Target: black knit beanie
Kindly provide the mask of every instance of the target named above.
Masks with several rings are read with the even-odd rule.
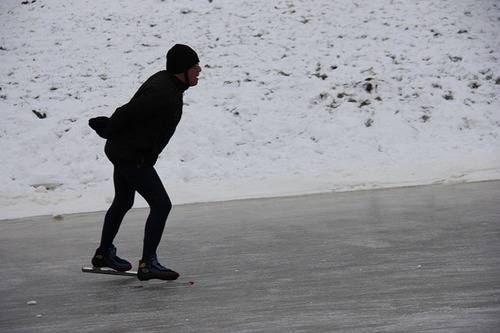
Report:
[[[192,67],[199,63],[199,59],[197,53],[193,49],[186,45],[180,44],[175,44],[167,53],[167,72],[173,74],[184,73]]]

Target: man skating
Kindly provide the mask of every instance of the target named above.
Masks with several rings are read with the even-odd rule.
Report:
[[[176,44],[167,53],[167,68],[151,76],[139,89],[128,103],[118,108],[110,118],[98,117],[90,120],[89,125],[102,137],[106,139],[105,152],[114,167],[113,177],[115,197],[105,216],[100,244],[92,260],[93,267],[107,267],[120,271],[126,271],[132,268],[131,263],[118,257],[113,243],[125,214],[133,207],[135,192],[144,197],[150,208],[150,213],[146,221],[144,235],[142,259],[140,261],[137,275],[140,280],[158,279],[167,280],[174,280],[180,277],[178,273],[161,265],[158,261],[156,254],[172,205],[168,195],[154,167],[159,155],[171,138],[182,116],[183,98],[184,91],[198,83],[198,76],[201,70],[196,52],[186,45]]]

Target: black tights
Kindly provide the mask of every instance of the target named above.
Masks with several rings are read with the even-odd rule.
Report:
[[[145,228],[143,246],[143,259],[153,254],[155,254],[163,233],[168,215],[172,207],[169,197],[154,167],[142,165],[138,166],[134,165],[114,165],[114,172],[113,176],[115,191],[115,197],[110,207],[105,216],[100,246],[101,250],[111,246],[125,215],[132,207],[134,202],[135,192],[137,192],[146,200],[150,207],[150,213],[145,224]]]

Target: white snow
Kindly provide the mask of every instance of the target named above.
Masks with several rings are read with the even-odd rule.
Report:
[[[103,153],[104,141],[87,126],[88,118],[109,114],[129,100],[140,84],[156,71],[164,69],[166,51],[175,43],[186,43],[198,51],[203,69],[199,85],[186,91],[184,115],[173,139],[156,165],[174,204],[256,197],[265,197],[439,183],[448,183],[500,179],[500,65],[500,3],[495,0],[350,1],[332,0],[223,1],[181,0],[102,1],[80,0],[1,0],[0,5],[0,199],[0,219],[41,215],[106,210],[113,196],[112,167]],[[33,110],[47,117],[38,119]],[[137,199],[136,206],[146,206]]]

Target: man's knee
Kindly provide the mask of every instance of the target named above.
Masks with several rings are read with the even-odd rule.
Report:
[[[118,197],[115,197],[113,201],[112,206],[115,210],[126,213],[127,212],[133,207],[134,203],[134,199]]]
[[[172,208],[172,204],[168,196],[157,196],[154,201],[150,203],[150,208],[160,213],[166,217],[168,216]]]
[[[128,211],[133,208],[134,203],[134,199],[128,199],[130,200],[126,200],[124,204],[124,208],[127,212]]]

